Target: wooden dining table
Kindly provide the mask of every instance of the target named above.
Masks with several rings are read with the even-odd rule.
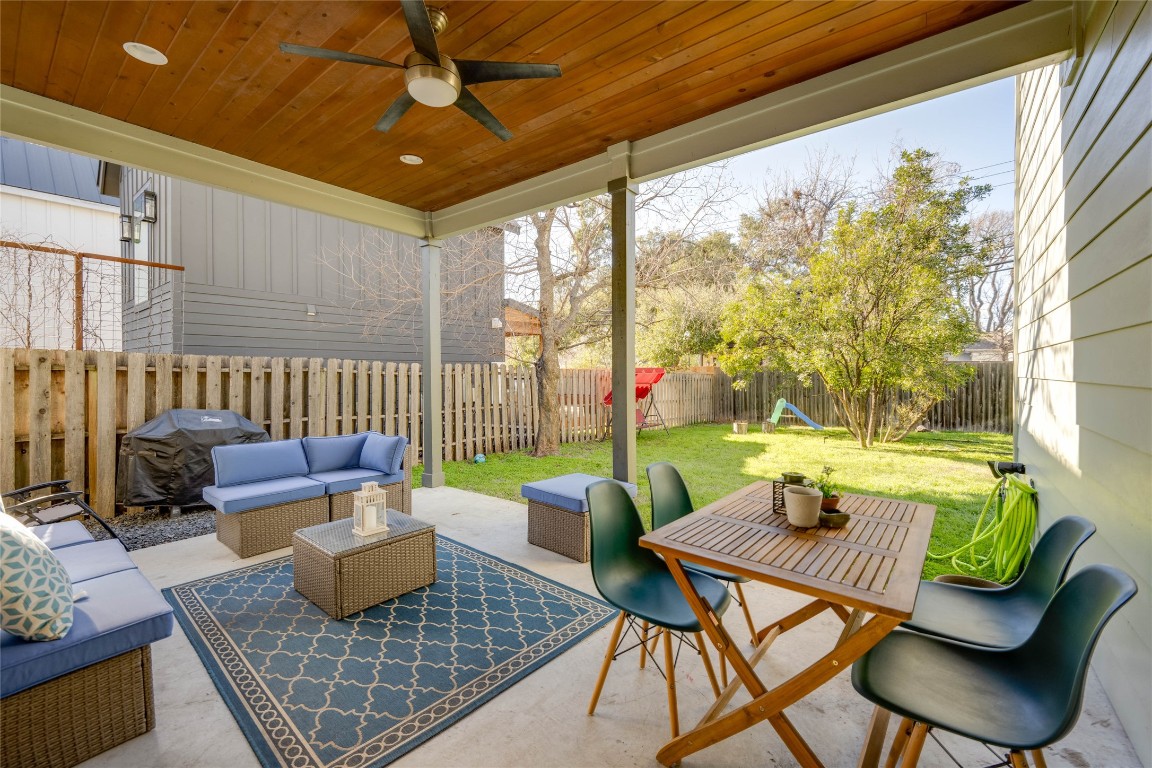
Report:
[[[784,710],[839,674],[912,614],[935,513],[933,505],[849,494],[841,498],[839,509],[852,515],[845,527],[797,528],[789,524],[783,508],[777,508],[771,480],[750,485],[642,537],[640,544],[662,555],[713,644],[725,657],[737,675],[694,729],[672,739],[657,752],[658,762],[671,767],[684,758],[765,720],[772,725],[801,766],[823,765],[786,715]],[[710,605],[697,593],[682,567],[685,562],[707,565],[810,596],[813,600],[798,610],[764,627],[757,633],[755,649],[747,658],[739,649]],[[753,669],[777,637],[831,609],[845,625],[826,653],[782,683],[768,688]],[[887,713],[878,709],[869,728],[873,735],[887,726]],[[747,704],[724,711],[742,686],[752,697]],[[861,753],[860,765],[875,764],[876,755]],[[868,737],[869,750],[878,750],[881,739]]]

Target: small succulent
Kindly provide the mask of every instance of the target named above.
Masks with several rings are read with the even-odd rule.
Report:
[[[820,475],[810,481],[811,486],[821,491],[824,497],[829,498],[839,497],[839,488],[830,478],[835,470],[830,466],[824,466]]]

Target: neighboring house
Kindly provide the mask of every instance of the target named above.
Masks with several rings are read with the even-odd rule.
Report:
[[[420,260],[417,238],[200,184],[124,167],[120,172],[122,212],[134,216],[136,239],[123,243],[123,257],[184,267],[183,272],[128,265],[124,292],[125,350],[190,354],[344,358],[405,362],[420,361],[422,340]],[[503,232],[494,228],[466,238],[446,239],[442,264],[443,361],[448,362],[488,362],[502,358]],[[146,192],[156,195],[156,222],[150,223],[141,217]],[[455,268],[466,250],[469,269]]]
[[[504,337],[539,336],[541,332],[538,310],[522,302],[507,297],[504,301]]]
[[[121,255],[118,234],[119,198],[101,193],[97,180],[98,160],[14,139],[0,137],[0,240],[113,257]],[[0,262],[0,347],[75,348],[75,260],[72,256],[5,247]],[[117,350],[121,349],[121,327],[119,311],[120,267],[113,263],[84,258],[82,345],[91,349]]]
[[[1013,355],[1009,352],[1006,358],[997,344],[989,339],[981,339],[965,347],[960,354],[949,356],[948,360],[954,362],[992,362],[1011,361]]]

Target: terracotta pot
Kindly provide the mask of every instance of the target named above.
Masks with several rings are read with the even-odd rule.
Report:
[[[835,496],[833,497],[823,497],[821,502],[820,509],[823,511],[829,511],[838,509],[838,505],[841,497]]]
[[[810,528],[819,525],[820,503],[822,496],[821,492],[815,489],[804,486],[786,486],[783,491],[786,514],[789,523],[800,528]]]

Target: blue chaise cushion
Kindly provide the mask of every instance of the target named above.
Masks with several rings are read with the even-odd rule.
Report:
[[[73,520],[51,524],[34,526],[28,529],[52,550],[91,542],[94,540],[91,534],[81,522]]]
[[[308,478],[325,483],[327,494],[337,494],[352,491],[358,491],[363,483],[376,482],[382,486],[402,483],[404,478],[403,474],[383,474],[373,469],[359,468],[353,468],[310,474]]]
[[[407,436],[388,436],[375,432],[368,432],[359,459],[359,466],[389,475],[400,474],[408,442]]]
[[[231,486],[208,486],[203,489],[202,498],[222,513],[234,513],[267,506],[276,505],[318,497],[325,495],[325,484],[304,476],[293,476]]]
[[[53,551],[64,567],[76,589],[82,589],[80,582],[117,572],[137,568],[119,540],[109,540],[95,541],[83,546],[64,547]]]
[[[358,434],[324,437],[306,437],[302,440],[308,466],[307,474],[358,467],[367,432]]]
[[[304,450],[300,439],[292,439],[270,442],[215,446],[211,449],[215,468],[216,486],[225,487],[295,476],[303,477],[309,470]]]
[[[522,484],[521,495],[525,498],[575,512],[587,513],[588,509],[585,492],[588,485],[606,478],[580,473],[573,473],[549,479]],[[637,493],[637,485],[617,480],[634,499]]]
[[[173,626],[172,609],[139,571],[133,568],[86,581],[76,587],[88,594],[74,603],[72,628],[64,638],[50,642],[27,642],[7,632],[0,632],[0,657],[3,667],[0,677],[0,697],[5,697],[38,684],[170,636]]]

